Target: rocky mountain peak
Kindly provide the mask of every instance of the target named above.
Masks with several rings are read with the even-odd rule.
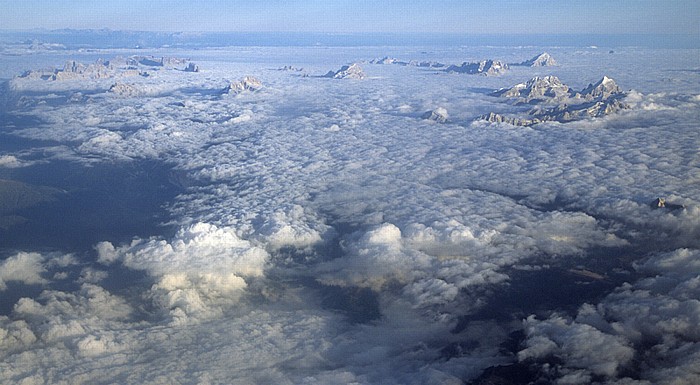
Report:
[[[517,65],[524,66],[536,67],[547,66],[555,66],[558,64],[551,55],[546,52],[542,52],[544,53],[539,54],[528,60],[522,62]]]
[[[585,88],[581,92],[581,94],[587,97],[594,98],[602,98],[604,99],[617,94],[622,94],[622,91],[614,80],[606,76],[603,77],[603,78],[594,84],[590,84]]]

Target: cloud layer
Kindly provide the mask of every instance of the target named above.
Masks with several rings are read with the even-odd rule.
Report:
[[[517,361],[563,383],[696,381],[692,361],[698,354],[698,277],[693,275],[700,246],[700,196],[697,119],[700,99],[694,72],[680,72],[695,65],[694,51],[621,50],[613,55],[594,49],[548,48],[561,65],[550,68],[516,67],[500,77],[459,76],[416,66],[363,65],[364,79],[329,79],[321,77],[327,70],[367,58],[393,56],[451,63],[497,58],[516,63],[535,54],[524,48],[419,49],[380,47],[341,49],[302,48],[254,48],[172,53],[195,57],[201,71],[191,73],[169,68],[149,69],[150,75],[117,79],[138,93],[117,95],[109,91],[116,78],[49,81],[19,77],[10,83],[6,113],[16,118],[5,129],[26,139],[52,141],[45,151],[4,150],[0,157],[2,172],[32,167],[33,161],[71,160],[83,168],[103,161],[118,164],[144,159],[167,164],[180,193],[167,207],[175,234],[157,234],[122,244],[104,239],[89,256],[29,251],[13,252],[0,263],[0,291],[13,286],[39,287],[42,293],[17,300],[12,311],[0,318],[0,380],[12,383],[279,383],[459,383],[477,377],[486,367]],[[505,105],[490,92],[544,74],[547,70],[578,90],[607,74],[628,92],[625,101],[631,107],[615,115],[566,123],[548,122],[527,127],[485,122],[477,118],[496,108],[522,112],[523,106]],[[559,309],[525,309],[525,319],[497,320],[488,312],[501,307],[494,294],[515,284],[511,268],[539,271],[589,271],[566,285],[591,285],[596,279],[618,288],[572,314]],[[235,95],[221,94],[226,85],[250,75],[260,80],[265,87]],[[512,356],[499,346],[516,329],[524,330],[526,339]],[[423,113],[443,108],[450,116],[442,125],[422,118]],[[684,208],[653,208],[649,204],[658,196]],[[288,65],[304,67],[304,73],[276,70]]]

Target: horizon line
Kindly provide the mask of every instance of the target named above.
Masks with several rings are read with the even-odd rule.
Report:
[[[40,27],[36,28],[20,29],[4,28],[0,27],[0,32],[60,32],[64,31],[87,32],[98,31],[121,32],[148,33],[179,34],[215,34],[219,33],[272,34],[317,34],[340,35],[416,35],[425,34],[461,36],[459,35],[484,36],[599,36],[686,36],[697,37],[700,41],[700,36],[694,33],[683,33],[679,32],[669,33],[633,32],[629,33],[611,32],[607,33],[587,32],[471,32],[421,31],[407,31],[403,32],[391,31],[298,31],[288,30],[284,31],[268,30],[223,30],[219,31],[205,30],[158,30],[136,29],[113,29],[108,27],[100,28],[73,28],[69,27],[59,28],[46,28]]]

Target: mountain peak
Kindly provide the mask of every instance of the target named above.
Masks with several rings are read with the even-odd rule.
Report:
[[[538,55],[537,55],[530,59],[517,64],[515,65],[524,66],[536,67],[547,66],[557,66],[557,63],[551,55],[546,52],[544,52]]]
[[[594,84],[589,84],[589,86],[582,90],[581,95],[588,96],[594,98],[606,98],[612,95],[619,94],[623,93],[617,84],[613,79],[605,76],[603,78]]]
[[[445,69],[446,72],[455,73],[480,74],[485,75],[499,75],[509,69],[508,64],[498,61],[490,59],[478,62],[463,62],[460,66],[452,65]]]
[[[514,86],[508,89],[500,90],[495,93],[498,96],[521,98],[523,102],[529,102],[533,100],[544,100],[555,99],[557,100],[567,98],[572,94],[570,88],[561,82],[558,77],[551,75],[542,77],[536,76],[527,81],[525,84],[521,83]]]
[[[365,75],[363,70],[357,62],[352,64],[343,66],[337,71],[330,71],[324,76],[326,77],[338,79],[364,79]]]

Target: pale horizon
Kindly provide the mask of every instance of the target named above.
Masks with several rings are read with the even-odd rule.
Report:
[[[700,4],[694,1],[682,0],[660,2],[648,1],[592,1],[584,3],[569,1],[541,1],[535,3],[517,0],[484,3],[456,1],[325,1],[277,1],[257,2],[249,1],[223,2],[210,0],[198,2],[196,7],[185,1],[152,1],[147,3],[128,0],[97,2],[59,0],[48,3],[32,0],[23,2],[0,1],[3,13],[0,19],[1,30],[62,29],[101,29],[160,32],[259,32],[324,33],[411,33],[488,34],[659,34],[700,35]]]

